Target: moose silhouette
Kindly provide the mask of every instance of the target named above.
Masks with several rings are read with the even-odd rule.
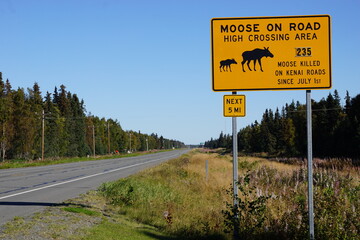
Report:
[[[241,62],[242,66],[243,72],[245,72],[244,67],[244,63],[248,62],[247,63],[247,65],[250,71],[252,71],[250,67],[250,62],[253,61],[254,61],[254,71],[256,71],[256,61],[258,61],[260,66],[260,70],[263,72],[261,61],[261,58],[265,56],[266,57],[274,57],[274,55],[269,51],[269,47],[264,47],[264,49],[261,49],[257,48],[251,51],[246,51],[242,53],[243,61]]]
[[[229,68],[231,73],[231,64],[236,64],[238,63],[234,60],[236,59],[228,59],[220,61],[220,73],[222,70],[227,71],[228,71]]]

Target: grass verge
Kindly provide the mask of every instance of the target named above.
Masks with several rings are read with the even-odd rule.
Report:
[[[89,161],[93,161],[109,159],[114,159],[121,158],[132,157],[149,154],[160,152],[164,151],[162,149],[162,151],[140,152],[132,153],[128,154],[112,155],[108,155],[93,157],[85,157],[63,158],[56,159],[34,160],[27,160],[17,159],[0,162],[0,169],[18,168],[31,167],[43,166],[60,164],[78,162]]]
[[[102,196],[113,206],[118,208],[118,212],[138,222],[154,226],[160,231],[180,239],[231,239],[233,226],[226,224],[226,214],[232,211],[231,183],[232,179],[232,158],[228,155],[209,154],[192,152],[179,158],[125,179],[114,182],[104,184],[99,190]],[[287,164],[259,158],[241,157],[239,161],[239,184],[241,203],[247,203],[239,207],[241,219],[237,221],[240,239],[304,239],[308,238],[307,195],[307,171],[305,166]],[[315,236],[320,239],[358,239],[360,232],[360,185],[358,180],[359,168],[352,166],[340,169],[315,167],[314,172]],[[209,161],[209,177],[205,176],[205,160]]]
[[[157,167],[149,169],[125,179],[121,179],[117,181],[104,184],[99,188],[100,194],[105,197],[110,205],[116,207],[118,212],[138,222],[150,225],[176,239],[215,239],[219,240],[228,238],[226,234],[222,231],[223,227],[223,219],[221,210],[225,208],[224,202],[230,198],[224,192],[231,182],[231,172],[232,166],[229,157],[223,156],[194,153],[190,153],[168,162],[164,163]],[[206,178],[205,163],[206,159],[209,163],[209,171],[211,174]]]
[[[102,239],[106,240],[110,239],[133,240],[175,240],[177,239],[166,234],[161,232],[156,228],[152,226],[135,222],[127,219],[123,216],[119,216],[115,217],[110,221],[107,220],[96,226],[87,231],[87,235],[81,239],[88,240],[97,240]]]

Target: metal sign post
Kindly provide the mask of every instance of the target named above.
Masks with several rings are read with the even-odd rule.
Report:
[[[233,149],[233,197],[234,195],[233,204],[234,208],[237,212],[238,204],[238,154],[237,131],[237,117],[245,117],[245,110],[246,106],[245,99],[245,95],[237,95],[237,92],[232,92],[232,95],[224,95],[223,101],[223,109],[224,117],[232,117],[232,127]],[[238,239],[239,232],[238,231],[238,226],[234,226],[234,239]],[[238,219],[239,217],[235,211],[234,220],[234,225],[238,223]]]
[[[238,186],[237,188],[238,180],[238,160],[237,133],[237,117],[232,117],[232,127],[233,147],[233,190],[234,198],[233,202],[234,206],[234,209],[237,209],[238,205],[237,196],[238,198]],[[234,228],[234,237],[236,238],[238,235],[237,229],[238,229],[235,225]],[[235,95],[238,93],[234,92],[231,94]],[[240,216],[235,216],[233,217],[237,218]]]
[[[313,167],[312,160],[313,156],[312,151],[312,120],[311,99],[311,90],[306,90],[306,107],[307,115],[306,113],[307,119],[307,148],[308,170],[308,202],[309,224],[309,238],[310,240],[314,240],[314,223],[313,202]]]

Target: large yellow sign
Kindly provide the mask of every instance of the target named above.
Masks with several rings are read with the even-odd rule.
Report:
[[[331,88],[331,60],[330,15],[312,15],[310,16],[268,17],[240,18],[215,18],[211,20],[211,41],[212,63],[212,87],[214,91],[270,90],[311,89],[322,89]]]

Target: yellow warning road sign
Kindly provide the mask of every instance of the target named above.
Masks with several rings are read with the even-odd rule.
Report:
[[[331,88],[331,48],[330,15],[311,15],[309,16],[267,17],[235,18],[215,18],[211,20],[211,35],[212,87],[214,91],[271,90],[312,89],[322,89]]]
[[[245,95],[224,95],[223,102],[223,111],[224,117],[245,117],[246,114],[245,109]]]

